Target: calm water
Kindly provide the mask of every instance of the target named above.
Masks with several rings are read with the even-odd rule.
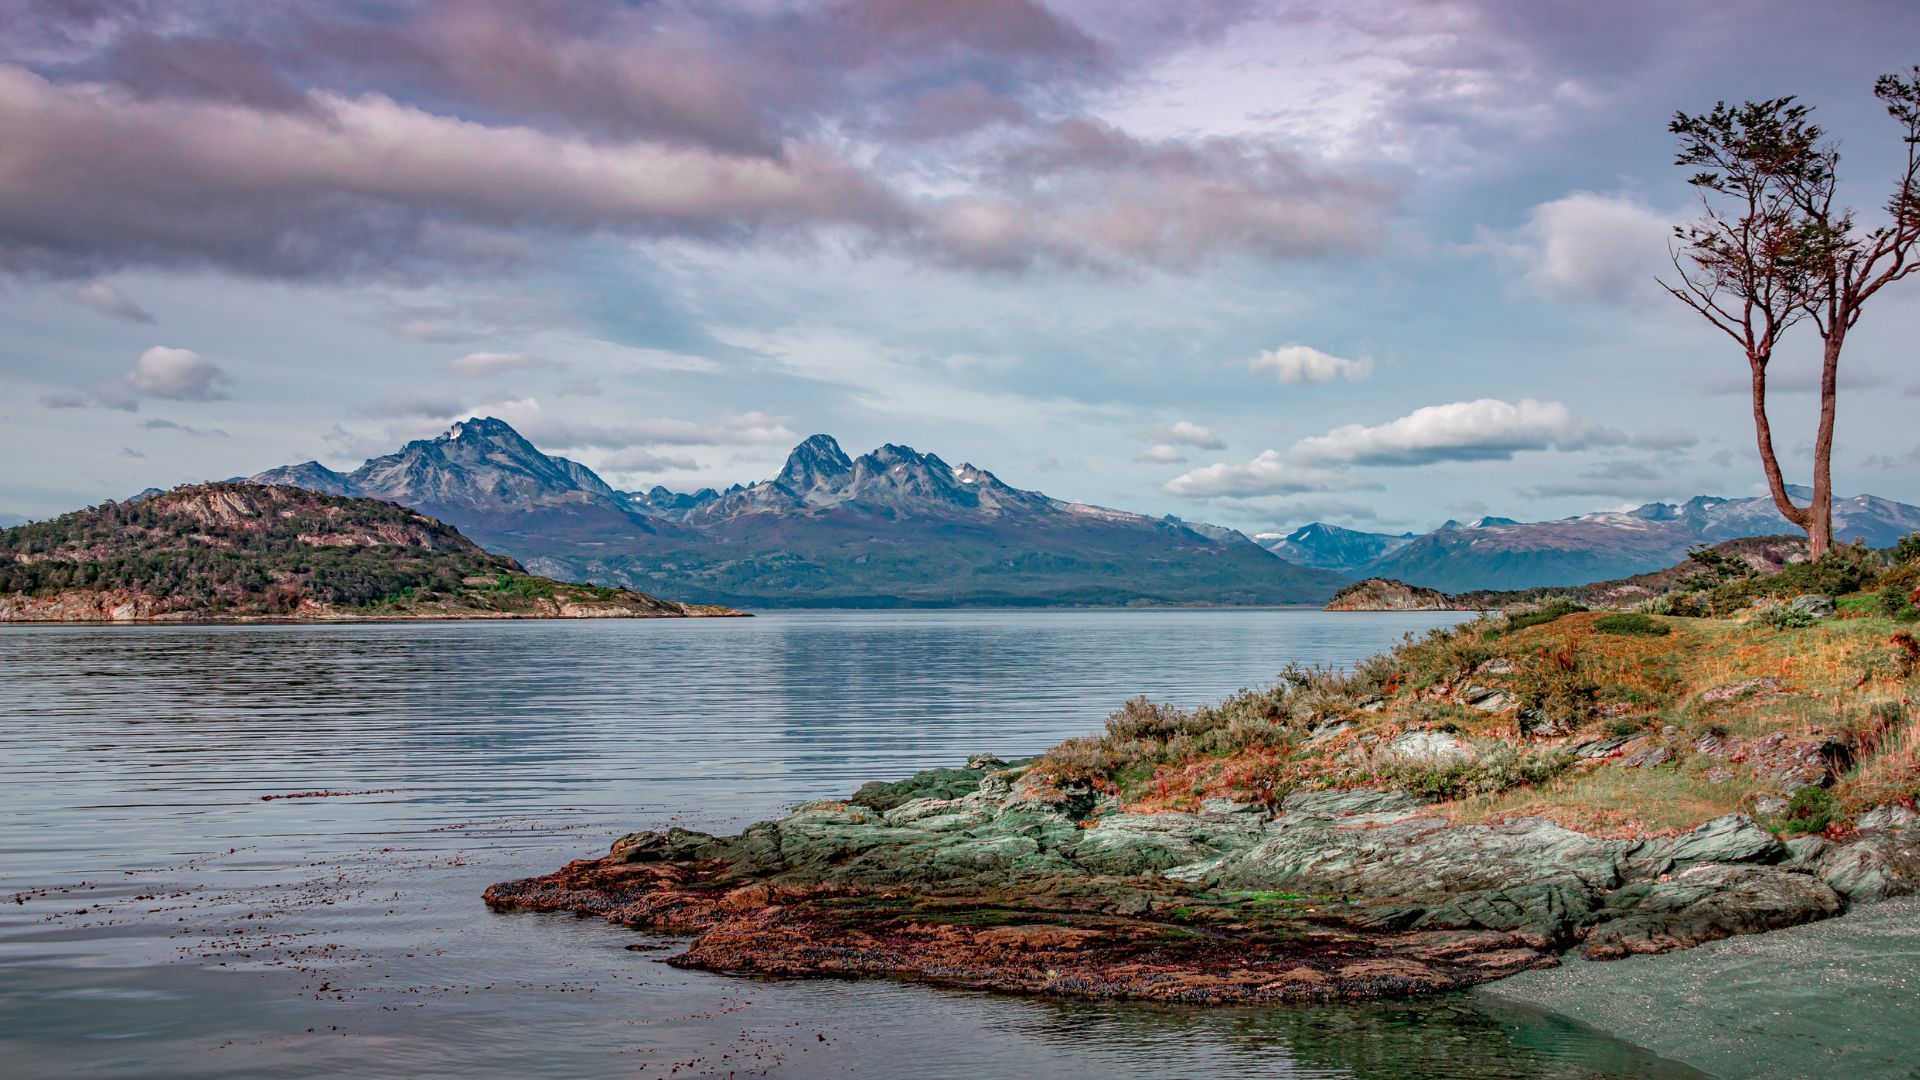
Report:
[[[1453,615],[1242,612],[784,613],[751,620],[221,628],[5,629],[0,635],[0,897],[0,971],[0,1071],[15,1075],[802,1076],[1645,1076],[1696,1075],[1557,1015],[1475,994],[1413,1004],[1233,1011],[1041,1002],[878,982],[752,981],[676,971],[657,962],[672,943],[570,917],[491,915],[479,901],[485,885],[602,852],[619,833],[673,822],[710,829],[736,826],[794,803],[989,750],[1011,758],[1090,730],[1131,693],[1192,705],[1268,679],[1287,661],[1344,664]],[[321,790],[353,795],[265,799]]]

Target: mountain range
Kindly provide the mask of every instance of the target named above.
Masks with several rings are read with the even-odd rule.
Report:
[[[543,453],[502,420],[474,418],[343,474],[313,461],[266,470],[251,481],[392,501],[450,523],[478,542],[546,576],[636,588],[690,602],[759,607],[826,606],[883,607],[981,605],[1255,604],[1322,603],[1346,582],[1341,574],[1284,560],[1232,530],[1065,501],[1007,485],[988,471],[892,443],[852,458],[828,435],[815,435],[795,447],[777,476],[752,484],[690,492],[617,490],[580,463]]]
[[[1261,534],[1256,539],[1270,551],[1297,564],[1358,577],[1383,577],[1450,593],[1584,584],[1661,570],[1682,560],[1694,546],[1739,538],[1798,533],[1777,511],[1769,497],[1735,499],[1699,495],[1683,503],[1649,503],[1627,511],[1590,513],[1553,521],[1524,523],[1508,518],[1485,517],[1469,523],[1449,522],[1421,536],[1369,533],[1316,523],[1285,534]],[[1920,529],[1920,508],[1865,494],[1834,501],[1835,536],[1847,542],[1856,539],[1883,548]],[[1796,500],[1809,501],[1810,489],[1790,488]]]

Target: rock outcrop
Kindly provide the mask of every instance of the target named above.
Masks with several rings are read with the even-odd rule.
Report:
[[[1716,819],[1678,836],[1639,840],[1597,838],[1535,818],[1452,826],[1420,798],[1386,789],[1295,791],[1274,807],[1214,799],[1195,812],[1134,813],[1094,788],[1047,784],[1022,765],[986,760],[863,789],[853,801],[811,804],[727,838],[678,829],[625,836],[605,858],[577,862],[552,875],[492,885],[485,898],[496,909],[596,914],[623,926],[696,935],[675,965],[774,975],[887,975],[1005,991],[1205,1003],[1392,996],[1458,987],[1553,963],[1570,948],[1596,959],[1659,951],[1831,917],[1852,904],[1920,891],[1920,821],[1888,810],[1844,843],[1815,838],[1786,845],[1742,815]]]

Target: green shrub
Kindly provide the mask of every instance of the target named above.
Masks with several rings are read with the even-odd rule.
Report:
[[[1531,610],[1507,614],[1502,631],[1508,633],[1552,622],[1567,615],[1587,611],[1587,607],[1567,597],[1553,597],[1542,602]]]
[[[1818,621],[1814,615],[1788,604],[1775,604],[1759,610],[1756,616],[1758,621],[1777,630],[1798,629],[1812,626]]]
[[[1779,819],[1777,828],[1781,831],[1801,834],[1822,832],[1842,817],[1841,807],[1831,792],[1821,787],[1809,785],[1799,788],[1790,799],[1787,809]]]
[[[1647,729],[1649,719],[1645,716],[1629,715],[1615,718],[1608,723],[1606,729],[1608,735],[1616,737],[1625,737]]]
[[[1905,564],[1920,561],[1920,531],[1901,538],[1892,549],[1892,558],[1896,564]]]
[[[1911,600],[1911,592],[1901,583],[1887,584],[1881,589],[1875,598],[1882,614],[1897,621],[1907,622],[1920,620],[1920,609],[1916,609]]]
[[[1596,632],[1624,636],[1663,636],[1672,633],[1671,625],[1647,614],[1637,613],[1617,613],[1602,616],[1594,621],[1593,627]]]
[[[1478,760],[1388,766],[1378,772],[1379,779],[1419,797],[1445,800],[1474,795],[1498,793],[1519,786],[1540,784],[1567,770],[1577,758],[1565,749],[1535,754],[1523,754],[1512,748],[1502,748]]]

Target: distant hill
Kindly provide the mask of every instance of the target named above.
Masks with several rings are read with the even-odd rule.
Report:
[[[490,549],[510,554],[542,574],[659,591],[699,602],[766,607],[827,606],[887,607],[979,605],[1320,604],[1347,582],[1342,575],[1286,562],[1232,531],[1066,501],[1009,486],[986,470],[892,443],[852,458],[828,435],[816,435],[796,446],[778,475],[752,484],[684,493],[657,486],[645,492],[618,491],[581,464],[542,453],[502,420],[475,418],[342,474],[313,462],[260,472],[253,481],[392,500],[454,524]]]
[[[1363,563],[1339,562],[1339,552],[1363,552],[1365,543],[1402,539],[1314,525],[1286,534],[1288,538],[1305,534],[1322,550],[1336,553],[1308,563],[1301,549],[1310,545],[1268,544],[1280,556],[1358,576],[1389,578],[1450,593],[1581,585],[1661,570],[1682,562],[1691,548],[1730,539],[1770,536],[1793,531],[1768,498],[1729,499],[1701,495],[1681,504],[1649,503],[1630,511],[1592,513],[1553,521],[1521,523],[1509,518],[1484,518],[1464,525],[1454,522],[1393,547]],[[1869,546],[1886,547],[1920,528],[1920,508],[1866,494],[1834,501],[1835,535],[1844,541],[1863,539]],[[1812,493],[1795,487],[1795,497],[1805,502]],[[1345,547],[1330,543],[1318,537],[1332,537]]]
[[[561,583],[527,574],[516,561],[481,550],[452,527],[390,503],[283,487],[210,483],[100,506],[0,532],[0,621],[209,621],[245,619],[661,617],[728,613],[700,609],[631,591]]]

